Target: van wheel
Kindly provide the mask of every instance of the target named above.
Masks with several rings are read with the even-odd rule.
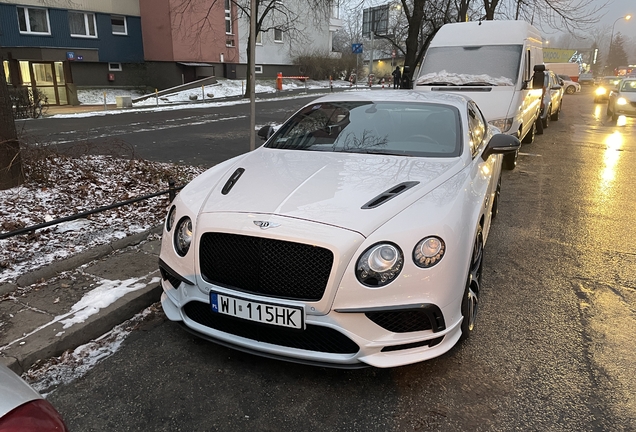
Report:
[[[521,142],[525,144],[529,144],[533,142],[535,137],[536,127],[536,122],[537,121],[533,122],[531,128],[528,132],[524,137]]]
[[[559,109],[558,109],[553,113],[550,116],[550,120],[554,121],[558,121],[559,120],[559,116],[561,108],[559,105]]]
[[[518,149],[517,151],[510,153],[508,153],[503,156],[502,163],[502,168],[506,170],[514,170],[517,164]]]

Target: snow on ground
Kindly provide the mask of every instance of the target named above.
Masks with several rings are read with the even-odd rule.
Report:
[[[110,331],[98,338],[73,350],[67,351],[60,356],[44,360],[37,363],[22,376],[28,383],[45,397],[52,392],[60,385],[69,383],[83,376],[97,364],[115,353],[129,334],[146,320],[159,311],[159,303],[151,306],[127,321],[115,327]]]
[[[245,92],[246,80],[231,80],[219,78],[217,84],[213,84],[188,90],[183,90],[156,98],[152,92],[151,97],[145,100],[134,103],[133,107],[145,106],[168,105],[178,103],[191,103],[195,101],[211,100],[243,95]],[[120,89],[78,89],[78,99],[82,105],[104,105],[104,92],[106,96],[106,103],[111,104],[116,104],[116,96],[131,96],[133,100],[143,95],[141,91]],[[329,89],[329,81],[308,80],[304,82],[298,80],[284,79],[282,93],[292,90]],[[273,93],[277,92],[275,80],[258,80],[255,84],[255,93]],[[337,80],[332,82],[332,86],[341,88],[351,86],[348,81]]]
[[[201,172],[205,168],[152,162],[134,159],[127,160],[106,156],[90,156],[74,157],[61,155],[51,152],[42,154],[43,150],[33,151],[26,148],[23,153],[23,163],[28,182],[21,186],[0,192],[0,231],[4,233],[58,219],[104,206],[168,189],[168,178],[174,178],[177,185],[184,185]],[[22,274],[49,264],[56,260],[67,258],[86,250],[137,233],[145,231],[161,223],[165,215],[168,198],[168,194],[91,215],[87,217],[0,240],[0,283],[13,282]]]

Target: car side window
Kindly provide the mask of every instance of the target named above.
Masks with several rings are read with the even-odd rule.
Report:
[[[473,159],[476,156],[484,142],[484,138],[486,133],[486,122],[474,102],[469,102],[468,107],[468,129],[470,140],[470,148]]]

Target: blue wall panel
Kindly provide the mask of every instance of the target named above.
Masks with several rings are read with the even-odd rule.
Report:
[[[68,21],[68,10],[48,8],[51,35],[32,35],[20,34],[18,24],[16,5],[0,4],[0,47],[32,47],[74,49],[98,49],[100,62],[115,62],[128,63],[143,62],[143,47],[140,17],[127,16],[127,35],[113,35],[110,20],[110,15],[106,14],[96,13],[97,29],[97,38],[83,38],[71,37]]]

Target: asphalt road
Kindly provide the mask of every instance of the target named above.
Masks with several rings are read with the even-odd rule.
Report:
[[[523,146],[517,170],[504,173],[499,213],[487,242],[480,308],[475,334],[443,356],[426,362],[388,370],[372,369],[345,371],[290,364],[244,354],[194,338],[160,314],[130,335],[120,350],[82,378],[58,389],[48,397],[75,431],[200,431],[224,430],[291,431],[303,430],[384,431],[517,430],[548,431],[636,431],[636,226],[633,222],[636,211],[636,120],[628,120],[626,127],[606,124],[605,107],[594,105],[588,87],[582,94],[566,95],[561,117],[531,144]]]
[[[17,121],[18,129],[27,142],[56,149],[74,154],[92,153],[126,157],[138,157],[153,161],[182,163],[209,167],[235,156],[248,152],[250,134],[249,101],[234,97],[231,104],[215,107],[196,106],[192,108],[159,111],[145,110],[87,117],[46,118],[35,121]],[[266,124],[281,123],[308,101],[324,94],[324,91],[301,94],[296,92],[283,99],[256,99],[256,124],[261,126]],[[263,144],[257,136],[256,146]]]

